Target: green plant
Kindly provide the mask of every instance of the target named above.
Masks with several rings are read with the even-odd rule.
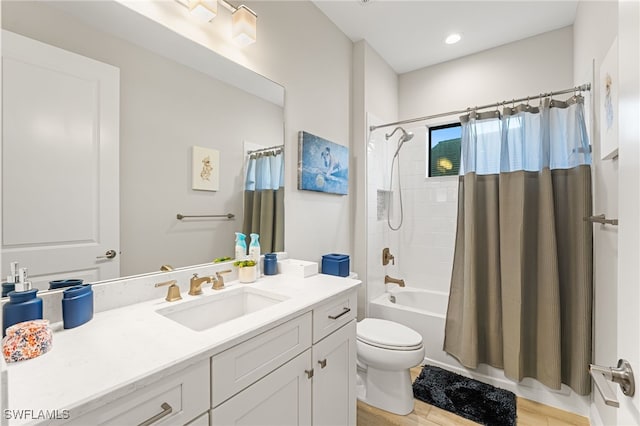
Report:
[[[252,267],[256,265],[256,262],[253,260],[241,260],[233,262],[233,265],[240,268],[247,267]]]

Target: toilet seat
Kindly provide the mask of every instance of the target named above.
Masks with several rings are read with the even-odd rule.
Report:
[[[412,329],[401,324],[386,320],[371,318],[365,318],[357,324],[357,340],[365,344],[384,349],[400,351],[411,351],[419,349],[423,346],[422,336]]]

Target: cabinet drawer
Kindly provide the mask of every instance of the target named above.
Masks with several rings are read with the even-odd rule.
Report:
[[[205,412],[209,407],[209,382],[205,379],[209,373],[209,366],[206,359],[195,365],[149,385],[142,389],[134,392],[78,418],[74,418],[72,410],[70,425],[113,425],[134,424],[138,425],[146,421],[153,420],[150,424],[157,425],[184,424]]]
[[[311,332],[312,314],[310,312],[291,320],[227,350],[211,358],[211,407],[215,407],[285,363],[311,346]]]
[[[315,343],[355,318],[357,310],[357,295],[356,291],[352,291],[341,296],[332,299],[313,310],[313,342]]]

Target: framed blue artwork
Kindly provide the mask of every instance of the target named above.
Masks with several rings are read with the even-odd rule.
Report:
[[[348,177],[349,155],[348,147],[337,144],[304,131],[299,131],[299,140],[298,183],[298,189],[343,195],[348,195]]]

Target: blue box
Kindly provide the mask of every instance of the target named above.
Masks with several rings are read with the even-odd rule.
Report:
[[[337,276],[346,277],[349,275],[350,265],[349,266],[350,260],[349,255],[332,253],[334,254],[327,254],[322,256],[322,273]]]

